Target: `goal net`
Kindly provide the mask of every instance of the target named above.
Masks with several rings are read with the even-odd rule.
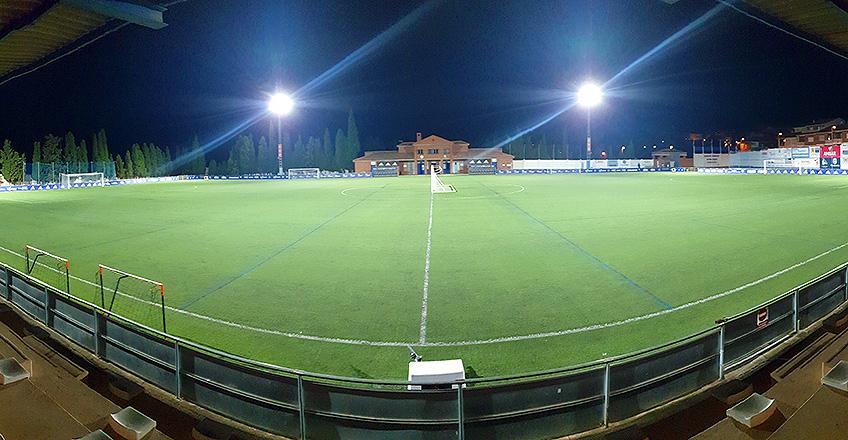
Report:
[[[60,185],[66,188],[70,188],[74,185],[85,186],[104,186],[104,174],[101,172],[96,172],[92,173],[80,173],[70,174],[60,173]]]
[[[455,188],[451,185],[444,184],[438,176],[439,172],[438,167],[433,166],[430,173],[431,179],[431,193],[441,193],[456,192]]]
[[[796,163],[790,158],[786,158],[782,159],[765,159],[763,163],[763,169],[766,174],[771,170],[782,170],[786,171],[791,170],[796,170],[796,169],[800,171],[801,167],[801,163]]]
[[[98,268],[99,293],[101,306],[105,309],[160,331],[167,332],[165,319],[164,286],[161,282],[155,281],[107,266],[100,264]]]
[[[69,260],[53,254],[30,245],[25,245],[26,272],[33,277],[57,289],[70,293]]]
[[[288,179],[297,179],[316,178],[320,178],[320,168],[289,168],[288,171]]]

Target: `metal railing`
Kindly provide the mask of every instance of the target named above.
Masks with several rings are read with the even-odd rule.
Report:
[[[257,428],[292,438],[350,438],[371,437],[406,438],[413,435],[449,439],[504,438],[550,438],[588,431],[626,420],[722,380],[726,372],[745,363],[819,321],[847,301],[846,279],[848,268],[845,264],[745,312],[717,321],[716,325],[693,335],[633,353],[574,366],[519,375],[470,379],[453,388],[418,391],[407,390],[407,381],[387,381],[334,376],[291,369],[240,357],[147,327],[68,294],[0,262],[0,297],[90,352],[182,399]]]

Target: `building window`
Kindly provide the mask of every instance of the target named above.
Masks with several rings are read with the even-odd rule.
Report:
[[[428,149],[428,154],[438,154],[438,149]]]
[[[450,153],[449,150],[450,149],[444,149],[443,152],[443,154],[447,154],[446,155]]]
[[[418,149],[417,151],[416,149],[416,154],[420,154],[419,155],[423,154],[423,149]]]

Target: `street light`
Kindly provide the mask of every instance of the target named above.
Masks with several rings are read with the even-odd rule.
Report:
[[[586,159],[591,161],[591,108],[600,104],[603,97],[603,91],[598,85],[590,81],[583,84],[579,89],[577,95],[577,103],[581,106],[587,109],[587,129],[586,152]]]
[[[277,116],[278,127],[278,150],[277,154],[279,175],[283,176],[282,148],[281,125],[281,119],[292,112],[295,106],[294,100],[288,95],[284,93],[278,92],[271,96],[268,102],[268,111]]]

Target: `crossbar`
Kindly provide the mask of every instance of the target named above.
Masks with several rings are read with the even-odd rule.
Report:
[[[28,275],[31,275],[37,263],[38,258],[42,256],[46,256],[57,260],[64,263],[66,287],[66,292],[70,293],[69,259],[67,259],[29,245],[25,245],[26,270]],[[37,253],[33,258],[30,264],[30,249]]]
[[[152,284],[158,287],[160,295],[162,322],[162,327],[163,333],[167,333],[166,326],[164,295],[164,284],[160,282],[152,280],[139,276],[108,266],[102,264],[98,264],[98,274],[100,287],[101,301],[101,307],[105,307],[104,289],[103,280],[103,270],[109,271],[119,275],[114,288],[108,309],[111,313],[115,298],[118,293],[121,280],[129,278]]]

